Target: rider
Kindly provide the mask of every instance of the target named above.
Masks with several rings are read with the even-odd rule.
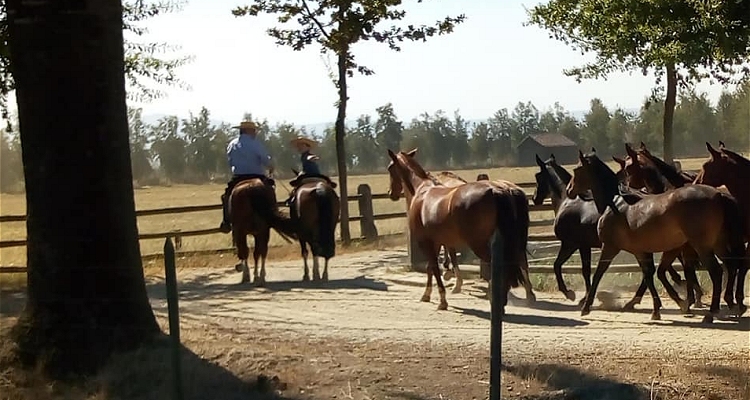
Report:
[[[328,176],[321,174],[317,161],[321,158],[310,151],[317,146],[317,142],[306,137],[300,136],[290,141],[291,145],[294,146],[300,155],[300,159],[302,166],[302,170],[300,174],[291,181],[292,191],[286,202],[287,205],[292,206],[294,201],[296,189],[301,183],[304,178],[317,178],[325,180],[330,184],[333,189],[336,185]]]
[[[232,128],[239,129],[240,133],[238,137],[231,140],[227,147],[227,158],[232,171],[232,178],[228,183],[225,192],[221,197],[223,210],[223,219],[219,229],[224,233],[232,232],[228,212],[228,199],[234,187],[241,181],[254,178],[260,178],[263,182],[272,187],[276,186],[274,180],[264,173],[267,168],[269,174],[273,174],[274,166],[271,157],[262,142],[256,139],[257,133],[257,125],[251,121],[244,121]]]

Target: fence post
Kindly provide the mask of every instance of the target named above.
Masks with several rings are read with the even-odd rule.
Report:
[[[360,227],[362,236],[368,241],[374,240],[378,238],[378,233],[374,221],[373,200],[370,186],[366,184],[360,184],[357,189],[359,210],[361,218],[360,221]]]
[[[173,377],[173,396],[174,400],[183,400],[183,389],[181,371],[180,336],[179,319],[178,296],[176,274],[175,249],[172,242],[171,237],[167,237],[164,246],[165,279],[167,294],[168,308],[169,330],[171,346]]]

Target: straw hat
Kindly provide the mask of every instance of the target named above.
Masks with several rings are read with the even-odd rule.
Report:
[[[315,140],[305,137],[301,136],[298,136],[290,141],[291,145],[295,146],[299,143],[306,144],[311,148],[315,148],[318,144]]]
[[[234,129],[239,129],[249,131],[253,130],[257,130],[257,126],[254,122],[250,121],[242,121],[239,125],[231,127]]]

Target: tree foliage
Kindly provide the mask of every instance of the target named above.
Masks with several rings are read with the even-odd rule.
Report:
[[[155,1],[133,0],[123,0],[122,4],[123,12],[123,26],[125,38],[124,46],[125,56],[125,70],[126,80],[130,87],[128,97],[133,100],[145,101],[164,96],[162,88],[168,86],[189,87],[177,77],[177,69],[193,60],[190,56],[172,57],[171,53],[179,49],[164,43],[145,42],[141,40],[148,32],[141,22],[159,15],[180,10],[183,4],[180,0],[159,0]],[[7,99],[9,94],[14,90],[14,81],[11,72],[11,61],[8,37],[8,21],[5,1],[0,1],[0,110],[2,118],[9,120]]]
[[[667,77],[667,94],[665,98],[663,133],[666,158],[671,158],[672,148],[673,118],[677,85],[687,88],[706,78],[724,84],[740,84],[750,78],[750,68],[746,65],[750,50],[750,1],[700,0],[553,0],[536,6],[529,11],[529,22],[548,30],[551,37],[561,41],[582,53],[592,53],[596,56],[593,61],[580,66],[564,70],[565,74],[577,79],[606,78],[611,72],[640,70],[644,75],[650,72],[655,73],[657,86],[663,77]]]

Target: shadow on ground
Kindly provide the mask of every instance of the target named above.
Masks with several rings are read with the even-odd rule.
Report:
[[[524,396],[523,400],[600,400],[604,399],[611,400],[632,400],[651,399],[649,391],[645,387],[621,382],[615,380],[594,375],[566,365],[556,364],[542,364],[520,363],[511,365],[503,365],[503,370],[523,379],[534,380],[545,385],[550,391],[540,394]]]
[[[25,290],[14,290],[12,291],[0,291],[0,316],[5,317],[15,317],[19,315],[26,303],[26,294]]]
[[[265,286],[260,287],[253,283],[239,283],[241,275],[233,271],[214,272],[198,276],[191,280],[178,282],[180,300],[199,300],[207,298],[215,298],[223,296],[231,296],[235,292],[255,291],[268,293],[279,292],[285,292],[297,290],[363,290],[388,291],[388,285],[381,281],[369,278],[363,275],[352,278],[340,279],[331,279],[327,281],[309,281],[295,280],[277,281],[267,280]],[[147,288],[150,298],[166,300],[166,289],[164,280],[159,280],[147,283]],[[236,275],[236,283],[215,282],[220,279],[225,279],[229,275]]]
[[[503,318],[504,323],[535,326],[556,327],[573,327],[590,325],[585,321],[574,320],[567,318],[532,315],[506,314]],[[463,314],[473,316],[487,320],[491,319],[491,313],[487,311],[451,306],[455,309]]]

